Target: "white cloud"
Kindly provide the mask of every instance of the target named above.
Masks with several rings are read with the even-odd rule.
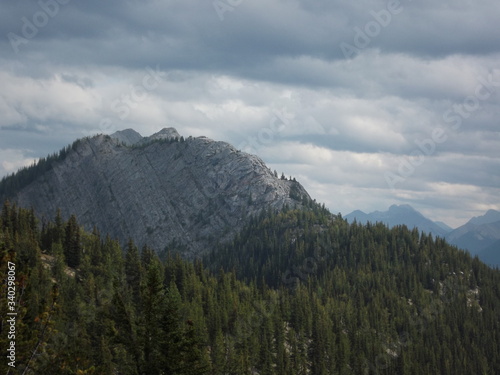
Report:
[[[0,149],[0,158],[1,162],[0,175],[4,175],[14,173],[19,169],[23,167],[31,165],[37,159],[33,158],[27,157],[23,151],[24,150],[10,149]]]
[[[500,94],[498,27],[500,8],[495,1],[404,2],[404,9],[353,59],[345,59],[338,45],[343,41],[352,42],[355,26],[362,27],[374,17],[369,13],[387,7],[386,1],[368,2],[287,1],[271,3],[260,0],[242,3],[221,22],[210,1],[202,4],[193,0],[120,4],[91,0],[66,7],[16,55],[5,38],[1,42],[4,53],[0,59],[0,150],[2,175],[30,162],[33,156],[45,156],[80,136],[132,127],[146,136],[166,126],[176,126],[182,135],[202,135],[250,148],[272,166],[300,180],[317,200],[338,211],[386,209],[392,203],[409,203],[428,214],[452,223],[491,207],[497,207],[500,184],[498,169]],[[414,161],[410,156],[437,128],[445,129],[447,138],[392,191],[387,184],[383,173],[397,172],[403,162]],[[464,115],[457,130],[442,116],[475,94],[481,76],[485,80],[493,73],[492,95],[481,101],[478,109]],[[36,2],[18,7],[8,5],[0,15],[2,35],[21,29],[19,20],[39,10]],[[159,70],[162,80],[137,100],[149,67]]]

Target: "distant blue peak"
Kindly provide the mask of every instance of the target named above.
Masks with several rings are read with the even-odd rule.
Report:
[[[409,211],[416,212],[416,210],[411,206],[407,204],[403,204],[399,205],[394,204],[389,207],[389,211]]]

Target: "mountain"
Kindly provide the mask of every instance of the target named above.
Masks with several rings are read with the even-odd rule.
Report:
[[[440,227],[445,231],[448,233],[452,231],[454,229],[445,223],[440,221],[435,221],[434,223],[438,225]]]
[[[474,217],[468,221],[470,222],[468,223],[478,226],[480,225],[494,223],[500,221],[500,211],[495,211],[497,210],[489,209],[483,216]]]
[[[372,221],[371,214],[367,214],[364,212],[360,210],[356,210],[345,216],[344,217],[347,221],[351,223],[355,220],[360,223],[365,223],[371,221]],[[375,211],[378,212],[380,211]]]
[[[0,349],[15,363],[17,374],[170,374],[187,375],[220,374],[496,374],[500,373],[500,320],[500,272],[443,240],[414,228],[398,226],[352,224],[312,201],[298,182],[278,178],[257,157],[237,151],[232,146],[203,137],[184,139],[171,127],[144,139],[132,131],[83,139],[0,182],[0,196],[9,196],[28,211],[6,200],[0,212],[0,265],[1,293],[9,296],[8,303],[0,303],[0,315],[5,317],[17,307],[15,349],[5,333],[0,336]],[[148,247],[138,248],[134,242],[137,238],[149,245],[158,238],[157,249],[167,243],[170,250],[162,258]],[[388,212],[397,218],[415,215],[409,206],[392,206]],[[0,361],[0,371],[7,374],[12,362]],[[178,254],[202,255],[201,259],[185,259]],[[66,218],[54,216],[55,207],[61,207]],[[17,285],[23,286],[15,299],[11,294]],[[119,241],[105,235],[115,229]],[[36,217],[46,217],[41,226]],[[478,226],[489,224],[478,218]]]
[[[279,178],[256,156],[239,151],[228,143],[215,141],[205,137],[183,139],[174,128],[166,128],[148,138],[130,129],[118,132],[110,136],[100,135],[79,140],[56,155],[40,160],[38,164],[0,181],[0,197],[2,201],[7,198],[23,207],[33,207],[38,214],[46,219],[54,217],[59,208],[64,219],[74,214],[88,231],[97,226],[103,232],[124,242],[132,237],[140,246],[147,244],[160,252],[173,243],[182,248],[185,256],[193,256],[207,251],[214,243],[231,239],[243,226],[248,218],[265,210],[279,210],[286,206],[297,207],[311,200],[308,194],[298,182]]]
[[[473,255],[477,255],[488,264],[500,265],[500,248],[497,243],[500,239],[500,212],[495,210],[489,210],[483,215],[478,217],[474,217],[465,224],[449,233],[446,237],[447,241],[461,248],[469,250]]]
[[[143,140],[143,138],[139,133],[132,129],[126,129],[124,130],[115,132],[112,136],[114,138],[128,146],[134,145],[135,144]]]
[[[356,210],[344,217],[351,223],[355,220],[360,223],[373,222],[381,222],[391,227],[403,224],[411,228],[416,227],[420,230],[444,238],[450,243],[462,249],[466,249],[473,255],[477,255],[481,260],[490,265],[496,266],[500,265],[500,248],[499,244],[500,236],[500,212],[495,210],[488,210],[484,215],[470,219],[466,224],[453,230],[452,228],[441,222],[434,222],[426,218],[420,213],[408,205],[392,205],[387,212],[375,211],[369,214],[364,213],[363,211]]]
[[[375,211],[369,214],[364,213],[363,211],[357,210],[345,216],[346,219],[351,223],[355,220],[360,223],[373,222],[371,223],[381,222],[391,227],[398,225],[405,225],[411,228],[417,227],[421,231],[432,234],[435,236],[444,237],[450,230],[446,224],[434,222],[424,216],[409,205],[393,205],[389,207],[388,211]]]
[[[491,266],[500,268],[500,240],[495,241],[495,242],[479,251],[478,256],[483,262]]]

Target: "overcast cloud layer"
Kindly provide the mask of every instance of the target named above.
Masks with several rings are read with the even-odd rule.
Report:
[[[491,208],[500,210],[500,5],[498,1],[443,0],[361,1],[293,0],[126,1],[23,0],[0,2],[0,176],[13,172],[37,158],[55,152],[77,138],[98,133],[108,133],[131,127],[146,136],[171,125],[185,136],[206,135],[260,156],[271,168],[297,178],[317,201],[323,202],[334,212],[385,210],[391,204],[408,203],[432,219],[443,221],[455,227]]]

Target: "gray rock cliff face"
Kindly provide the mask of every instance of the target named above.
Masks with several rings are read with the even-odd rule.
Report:
[[[59,207],[65,219],[74,213],[81,224],[90,230],[95,224],[105,234],[124,242],[130,237],[140,246],[146,244],[160,252],[171,243],[183,245],[185,257],[192,257],[207,251],[215,242],[229,240],[242,228],[249,216],[257,214],[264,209],[280,209],[287,205],[291,207],[300,206],[301,199],[310,199],[309,195],[298,182],[280,179],[273,174],[260,158],[256,156],[241,152],[225,142],[219,142],[203,137],[189,138],[182,142],[176,129],[168,128],[148,138],[143,138],[133,130],[122,131],[110,136],[101,135],[82,140],[67,155],[64,160],[54,163],[53,168],[19,191],[13,200],[23,207],[33,207],[39,215],[52,219]]]

